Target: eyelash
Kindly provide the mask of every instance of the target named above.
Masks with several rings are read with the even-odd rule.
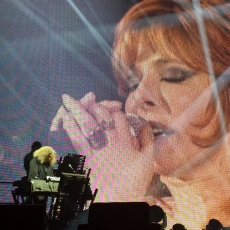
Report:
[[[162,79],[160,80],[165,81],[171,83],[180,83],[184,81],[192,76],[193,76],[194,73],[189,71],[173,70],[171,70],[169,74],[169,77],[162,77]],[[173,77],[174,76],[176,77]]]
[[[192,76],[194,75],[194,73],[189,71],[174,69],[169,70],[171,69],[167,70],[169,73],[168,72],[168,77],[162,77],[161,80],[169,83],[178,83],[178,84],[186,80]],[[138,88],[140,81],[137,77],[138,76],[130,76],[127,81],[127,92],[128,94],[133,92]],[[138,84],[137,82],[138,80]],[[136,84],[133,84],[134,83]]]
[[[162,81],[165,81],[171,83],[179,83],[184,81],[185,79],[186,81],[186,77],[182,77],[184,78],[162,78]]]

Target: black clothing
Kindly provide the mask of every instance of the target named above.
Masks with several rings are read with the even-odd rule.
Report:
[[[77,214],[77,218],[75,223],[74,226],[75,228],[72,229],[78,229],[78,225],[84,224],[88,224],[89,209],[85,209],[87,210],[82,211]]]
[[[31,152],[25,155],[24,160],[24,169],[26,170],[27,174],[28,177],[30,166],[30,162],[33,158],[33,155],[34,151],[31,151]]]
[[[46,180],[46,176],[54,176],[53,171],[53,167],[49,163],[41,164],[39,160],[38,161],[38,157],[34,157],[30,162],[30,168],[28,177],[28,181],[32,180],[30,179]],[[32,197],[32,203],[35,204],[43,204],[46,206],[47,206],[48,196],[42,196],[36,195]]]
[[[33,156],[34,152],[42,147],[42,145],[39,141],[35,141],[35,143],[34,141],[31,147],[31,152],[25,155],[24,160],[24,169],[26,170],[27,174],[28,177],[30,166],[30,162],[33,158]]]
[[[34,157],[30,162],[30,167],[28,179],[30,181],[32,179],[36,179],[45,180],[46,178],[46,176],[54,176],[53,171],[53,167],[49,164],[42,164],[39,162],[37,157]]]

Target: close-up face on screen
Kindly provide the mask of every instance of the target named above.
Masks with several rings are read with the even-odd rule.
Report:
[[[145,202],[151,207],[159,206],[163,209],[165,217],[160,221],[161,229],[172,229],[175,224],[180,223],[188,230],[219,229],[230,226],[230,139],[229,135],[230,115],[230,44],[230,2],[225,0],[93,0],[9,1],[3,0],[0,4],[0,37],[1,41],[0,66],[0,187],[0,203],[15,203],[14,195],[22,188],[13,193],[16,181],[29,181],[34,178],[44,180],[43,176],[62,177],[62,173],[69,173],[73,176],[79,174],[73,160],[83,158],[84,173],[90,180],[89,185],[92,193],[98,189],[93,203],[128,202]],[[44,167],[43,175],[39,174],[39,167]],[[211,228],[213,221],[220,228]],[[85,204],[83,212],[90,207]]]

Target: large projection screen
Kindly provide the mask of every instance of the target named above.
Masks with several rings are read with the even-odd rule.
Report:
[[[31,151],[31,146],[34,141],[40,141],[43,146],[50,146],[56,151],[58,159],[66,153],[86,155],[86,166],[91,169],[91,178],[92,190],[99,188],[96,200],[102,202],[144,201],[151,205],[160,205],[167,214],[169,230],[174,223],[181,223],[188,229],[204,229],[210,219],[217,219],[225,226],[230,226],[230,148],[229,143],[230,109],[229,69],[230,61],[230,5],[227,0],[83,0],[47,0],[43,1],[11,0],[1,0],[0,5],[0,168],[0,182],[11,182],[22,179],[26,174],[23,164],[25,155]],[[11,183],[0,183],[0,203],[13,203],[11,192],[13,188]]]

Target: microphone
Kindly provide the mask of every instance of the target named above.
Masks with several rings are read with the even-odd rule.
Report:
[[[143,125],[144,125],[148,122],[145,119],[135,114],[133,114],[129,113],[125,115],[127,115],[127,118],[129,122],[130,127],[128,128],[130,128],[130,132],[132,136],[134,136],[138,137],[141,129]]]
[[[68,166],[75,174],[75,171],[71,165],[72,164],[68,164]]]

